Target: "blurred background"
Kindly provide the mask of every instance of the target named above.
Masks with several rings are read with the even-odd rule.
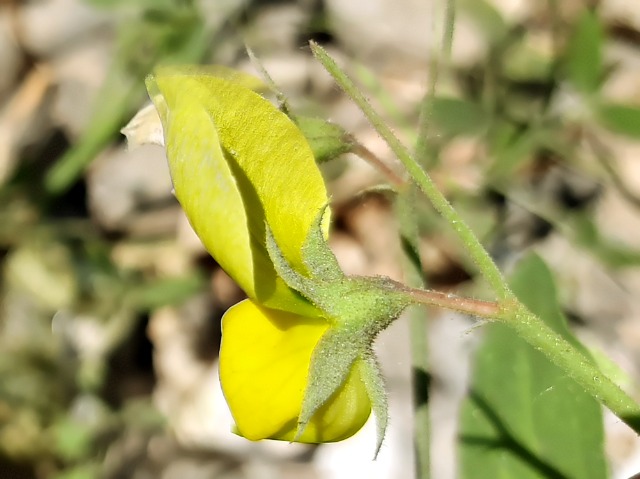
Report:
[[[403,318],[382,335],[377,344],[390,389],[391,427],[378,462],[371,462],[376,438],[373,423],[347,442],[314,447],[272,442],[251,443],[230,433],[231,420],[216,379],[220,316],[243,295],[201,247],[175,201],[162,148],[147,146],[128,151],[119,131],[147,101],[143,79],[156,63],[217,63],[253,72],[244,45],[250,45],[298,113],[317,115],[340,124],[398,173],[401,168],[355,107],[313,59],[307,45],[311,38],[324,45],[347,69],[406,143],[415,144],[420,102],[426,90],[432,48],[440,42],[444,2],[420,0],[0,0],[0,479],[367,478],[412,477],[408,334]],[[506,270],[526,251],[534,248],[555,272],[563,307],[574,329],[606,369],[639,398],[640,345],[640,10],[629,0],[459,0],[451,61],[440,65],[438,89],[429,120],[429,171]],[[402,280],[403,265],[393,209],[386,195],[367,190],[385,179],[363,160],[348,154],[322,167],[333,198],[335,223],[331,243],[344,269],[351,274],[383,274]],[[432,401],[434,478],[454,478],[457,404],[465,391],[470,353],[482,332],[471,319],[435,311],[430,312],[433,386]],[[425,202],[417,200],[425,275],[433,288],[487,296],[459,245]],[[617,419],[607,417],[607,449],[613,477],[625,478],[640,470],[640,442]]]

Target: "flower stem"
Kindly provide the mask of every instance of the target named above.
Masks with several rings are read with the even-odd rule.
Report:
[[[396,173],[370,150],[355,139],[349,135],[350,136],[346,140],[352,144],[351,152],[364,160],[379,171],[386,178],[388,182],[396,188],[401,188],[407,185],[407,182]]]
[[[470,256],[497,296],[501,300],[512,298],[513,294],[507,285],[501,273],[471,229],[435,185],[429,176],[421,167],[382,119],[373,109],[367,100],[354,84],[322,47],[314,42],[310,42],[311,48],[316,57],[334,78],[338,84],[360,108],[375,129],[388,144],[394,153],[403,164],[418,186],[429,199],[435,208],[452,227],[466,247]]]
[[[417,303],[432,306],[454,310],[466,314],[487,319],[495,319],[501,316],[501,308],[499,304],[494,302],[479,300],[472,298],[462,297],[438,291],[407,288],[406,290],[410,298]]]

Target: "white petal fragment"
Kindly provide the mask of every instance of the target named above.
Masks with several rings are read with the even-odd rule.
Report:
[[[126,126],[120,132],[126,136],[129,149],[133,149],[145,144],[154,144],[164,147],[164,137],[163,130],[160,118],[154,105],[149,104],[136,113],[136,114]]]

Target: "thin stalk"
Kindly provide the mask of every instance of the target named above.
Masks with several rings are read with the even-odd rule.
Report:
[[[414,409],[414,442],[416,479],[426,479],[430,478],[431,463],[430,454],[431,432],[431,425],[429,407],[430,388],[431,376],[429,372],[428,339],[428,324],[424,308],[416,308],[409,311],[409,323],[411,336],[410,340],[412,369],[412,382]]]
[[[441,59],[445,64],[447,69],[450,60],[453,41],[454,30],[456,14],[456,0],[446,0],[445,6],[444,25],[445,27],[443,31],[441,54]]]
[[[245,48],[252,64],[261,74],[267,86],[272,93],[275,94],[281,110],[286,114],[290,116],[292,112],[285,94],[281,91],[277,85],[260,60],[249,46],[245,44]]]
[[[364,160],[372,166],[382,174],[384,175],[388,182],[396,188],[404,188],[408,183],[396,173],[370,150],[355,139],[349,135],[346,141],[352,144],[351,152]]]
[[[430,382],[428,346],[428,325],[425,308],[412,308],[408,313],[410,332],[411,366],[413,406],[414,446],[416,479],[428,479],[430,475],[431,464],[430,457],[430,440],[431,436],[429,406]],[[418,288],[424,289],[426,285],[419,249],[419,236],[417,228],[416,213],[413,206],[416,189],[415,185],[411,184],[400,190],[395,203],[396,212],[399,223],[401,241],[405,254],[405,278],[408,285]],[[412,292],[419,296],[421,290],[413,290],[402,285],[401,288],[406,290],[411,296]],[[413,300],[419,304],[426,304],[418,299]]]
[[[430,382],[428,348],[428,324],[425,317],[425,312],[421,308],[410,311],[409,316],[411,338],[410,342],[412,361],[412,383],[414,403],[414,440],[416,472],[416,479],[426,479],[430,477],[431,462],[430,457],[430,441],[431,435],[428,402],[429,404]],[[441,62],[445,63],[447,69],[452,46],[455,18],[455,0],[445,0],[444,25],[439,54],[432,55],[428,91],[422,102],[415,153],[418,162],[424,164],[433,151],[430,140],[432,112]],[[417,221],[413,198],[416,189],[412,186],[401,192],[398,202],[402,207],[399,215],[401,236],[406,249],[411,269],[407,279],[409,285],[424,288],[426,287],[419,250],[419,236],[416,226]],[[434,16],[433,32],[437,27],[437,15]],[[416,300],[425,299],[421,293],[416,293]]]
[[[427,91],[421,105],[418,127],[418,136],[416,144],[415,153],[417,161],[421,164],[425,164],[430,158],[432,138],[431,120],[433,116],[433,100],[435,99],[440,73],[448,71],[453,40],[456,11],[456,5],[455,0],[445,0],[445,7],[442,34],[440,41],[440,51],[431,55],[431,60],[429,63],[429,73]],[[434,20],[433,30],[436,30],[438,26]],[[433,15],[433,18],[437,21],[439,15]]]
[[[361,109],[371,124],[388,144],[394,153],[403,164],[418,186],[429,199],[435,208],[446,221],[448,221],[463,243],[476,266],[494,291],[500,301],[514,297],[500,271],[471,229],[438,189],[427,173],[421,167],[381,118],[373,109],[367,100],[354,84],[322,47],[314,42],[310,42],[311,48],[316,57],[333,77],[339,85]]]
[[[438,291],[428,290],[412,289],[408,288],[407,292],[410,298],[416,303],[453,310],[472,316],[488,319],[494,319],[501,316],[501,306],[496,302],[480,300],[472,298],[462,297]]]

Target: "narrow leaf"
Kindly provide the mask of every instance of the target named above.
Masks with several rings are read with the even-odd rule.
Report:
[[[470,20],[474,22],[491,43],[498,43],[508,34],[509,26],[498,10],[489,2],[485,0],[460,0],[461,10],[467,15]]]
[[[605,103],[600,105],[597,111],[600,122],[607,128],[613,132],[636,139],[640,139],[640,107],[626,105],[615,103]]]
[[[569,79],[578,90],[587,93],[593,93],[597,91],[602,81],[603,74],[602,61],[602,51],[604,40],[604,30],[595,12],[586,9],[578,20],[569,43],[566,55],[566,72]]]

